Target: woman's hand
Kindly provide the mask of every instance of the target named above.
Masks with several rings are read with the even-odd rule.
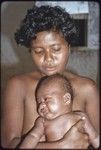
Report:
[[[90,143],[92,144],[94,148],[98,148],[99,146],[99,135],[94,127],[91,122],[89,118],[86,114],[87,113],[81,112],[76,112],[76,114],[80,115],[83,121],[83,125],[82,126],[84,130],[84,132],[88,134]]]
[[[72,126],[68,132],[67,132],[62,140],[63,141],[62,146],[63,144],[62,148],[69,148],[76,149],[74,148],[78,149],[76,148],[83,149],[87,149],[89,144],[88,135],[80,132],[79,131],[80,126],[82,126],[83,122],[81,118],[76,124]]]
[[[83,121],[83,125],[82,126],[84,130],[84,132],[88,134],[89,135],[89,139],[95,139],[98,135],[98,134],[91,122],[89,118],[86,114],[86,113],[79,111],[78,111],[74,113],[76,113],[76,114],[81,116],[81,118]]]

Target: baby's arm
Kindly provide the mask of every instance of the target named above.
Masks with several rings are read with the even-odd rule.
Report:
[[[84,123],[82,124],[83,126],[83,132],[86,132],[88,134],[90,143],[91,143],[94,148],[98,148],[99,146],[99,135],[93,126],[90,120],[87,115],[83,112],[79,112],[81,111],[77,112],[74,112],[79,115],[80,115]]]
[[[35,125],[34,126],[31,130],[31,132],[30,130],[24,139],[21,143],[19,147],[20,148],[35,148],[40,140],[44,133],[43,118],[40,117],[36,119],[38,120],[35,121]]]

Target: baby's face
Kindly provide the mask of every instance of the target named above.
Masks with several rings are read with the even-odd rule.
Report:
[[[64,93],[61,89],[59,85],[57,84],[46,84],[48,85],[44,85],[39,88],[37,95],[37,96],[38,112],[40,116],[47,118],[45,119],[50,119],[50,120],[55,118],[65,113],[67,108],[63,99]]]

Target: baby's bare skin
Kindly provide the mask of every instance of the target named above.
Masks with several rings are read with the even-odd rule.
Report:
[[[36,88],[35,97],[36,95],[37,109],[38,113],[44,120],[43,124],[44,128],[44,133],[46,142],[54,142],[62,139],[67,132],[78,122],[81,120],[82,120],[82,125],[78,128],[79,132],[87,134],[89,138],[89,144],[91,144],[95,147],[93,148],[98,148],[99,146],[99,135],[95,129],[90,121],[89,117],[83,112],[79,110],[80,111],[72,111],[72,105],[74,96],[74,92],[70,82],[70,80],[66,79],[65,76],[59,74],[55,74],[56,75],[47,76],[41,79],[38,84]]]
[[[81,119],[81,116],[77,115],[76,114],[71,112],[72,113],[67,113],[56,118],[52,120],[46,120],[45,118],[45,124],[44,122],[45,129],[46,141],[50,142],[51,141],[56,141],[62,138],[63,138],[63,137],[70,128],[77,122]]]
[[[38,115],[36,109],[36,105],[35,98],[33,94],[35,90],[37,83],[40,78],[41,77],[39,73],[35,72],[37,73],[32,73],[15,77],[11,79],[9,86],[9,90],[6,91],[7,101],[8,101],[10,106],[12,107],[14,104],[14,113],[12,113],[11,109],[6,109],[6,112],[4,108],[4,112],[7,113],[7,115],[5,115],[5,127],[7,124],[6,131],[6,136],[8,137],[7,142],[8,143],[14,138],[21,138],[21,136],[25,134],[33,127],[35,119],[36,119]],[[90,80],[80,77],[70,73],[66,73],[65,71],[65,74],[70,80],[72,84],[72,85],[75,89],[75,93],[76,97],[74,97],[73,108],[73,110],[78,110],[85,111],[85,107],[86,109],[86,113],[88,114],[90,119],[91,119],[92,124],[98,129],[98,125],[99,125],[97,117],[93,117],[94,112],[99,112],[94,109],[92,110],[92,107],[94,108],[99,108],[94,106],[97,105],[97,100],[96,88],[93,82]],[[12,122],[12,128],[9,124],[9,128],[7,123],[9,120],[10,117]],[[92,105],[93,106],[89,107],[89,100],[89,96],[92,97],[92,103],[90,103],[90,106]],[[91,93],[86,93],[88,92],[88,88],[90,88]],[[23,119],[23,114],[25,110],[25,114]],[[89,110],[87,110],[88,106],[89,108]],[[18,93],[15,92],[18,91]],[[14,98],[14,99],[11,98],[15,97]],[[86,99],[83,98],[86,97]],[[84,85],[85,83],[85,87]],[[83,93],[83,97],[82,95]],[[96,98],[96,102],[95,100]],[[86,106],[85,104],[86,102]],[[10,112],[11,110],[11,114]]]

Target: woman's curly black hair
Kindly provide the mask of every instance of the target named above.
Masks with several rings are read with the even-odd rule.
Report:
[[[28,10],[27,13],[27,14],[23,20],[22,20],[21,24],[20,29],[17,30],[15,34],[15,39],[17,43],[23,45],[27,47],[30,47],[30,44],[31,40],[36,38],[36,34],[41,31],[48,31],[54,29],[57,31],[60,31],[63,35],[66,41],[70,44],[74,42],[77,36],[77,31],[75,26],[73,22],[73,20],[70,16],[65,10],[58,6],[53,7],[49,6],[43,6],[39,7],[35,6],[33,8]]]

